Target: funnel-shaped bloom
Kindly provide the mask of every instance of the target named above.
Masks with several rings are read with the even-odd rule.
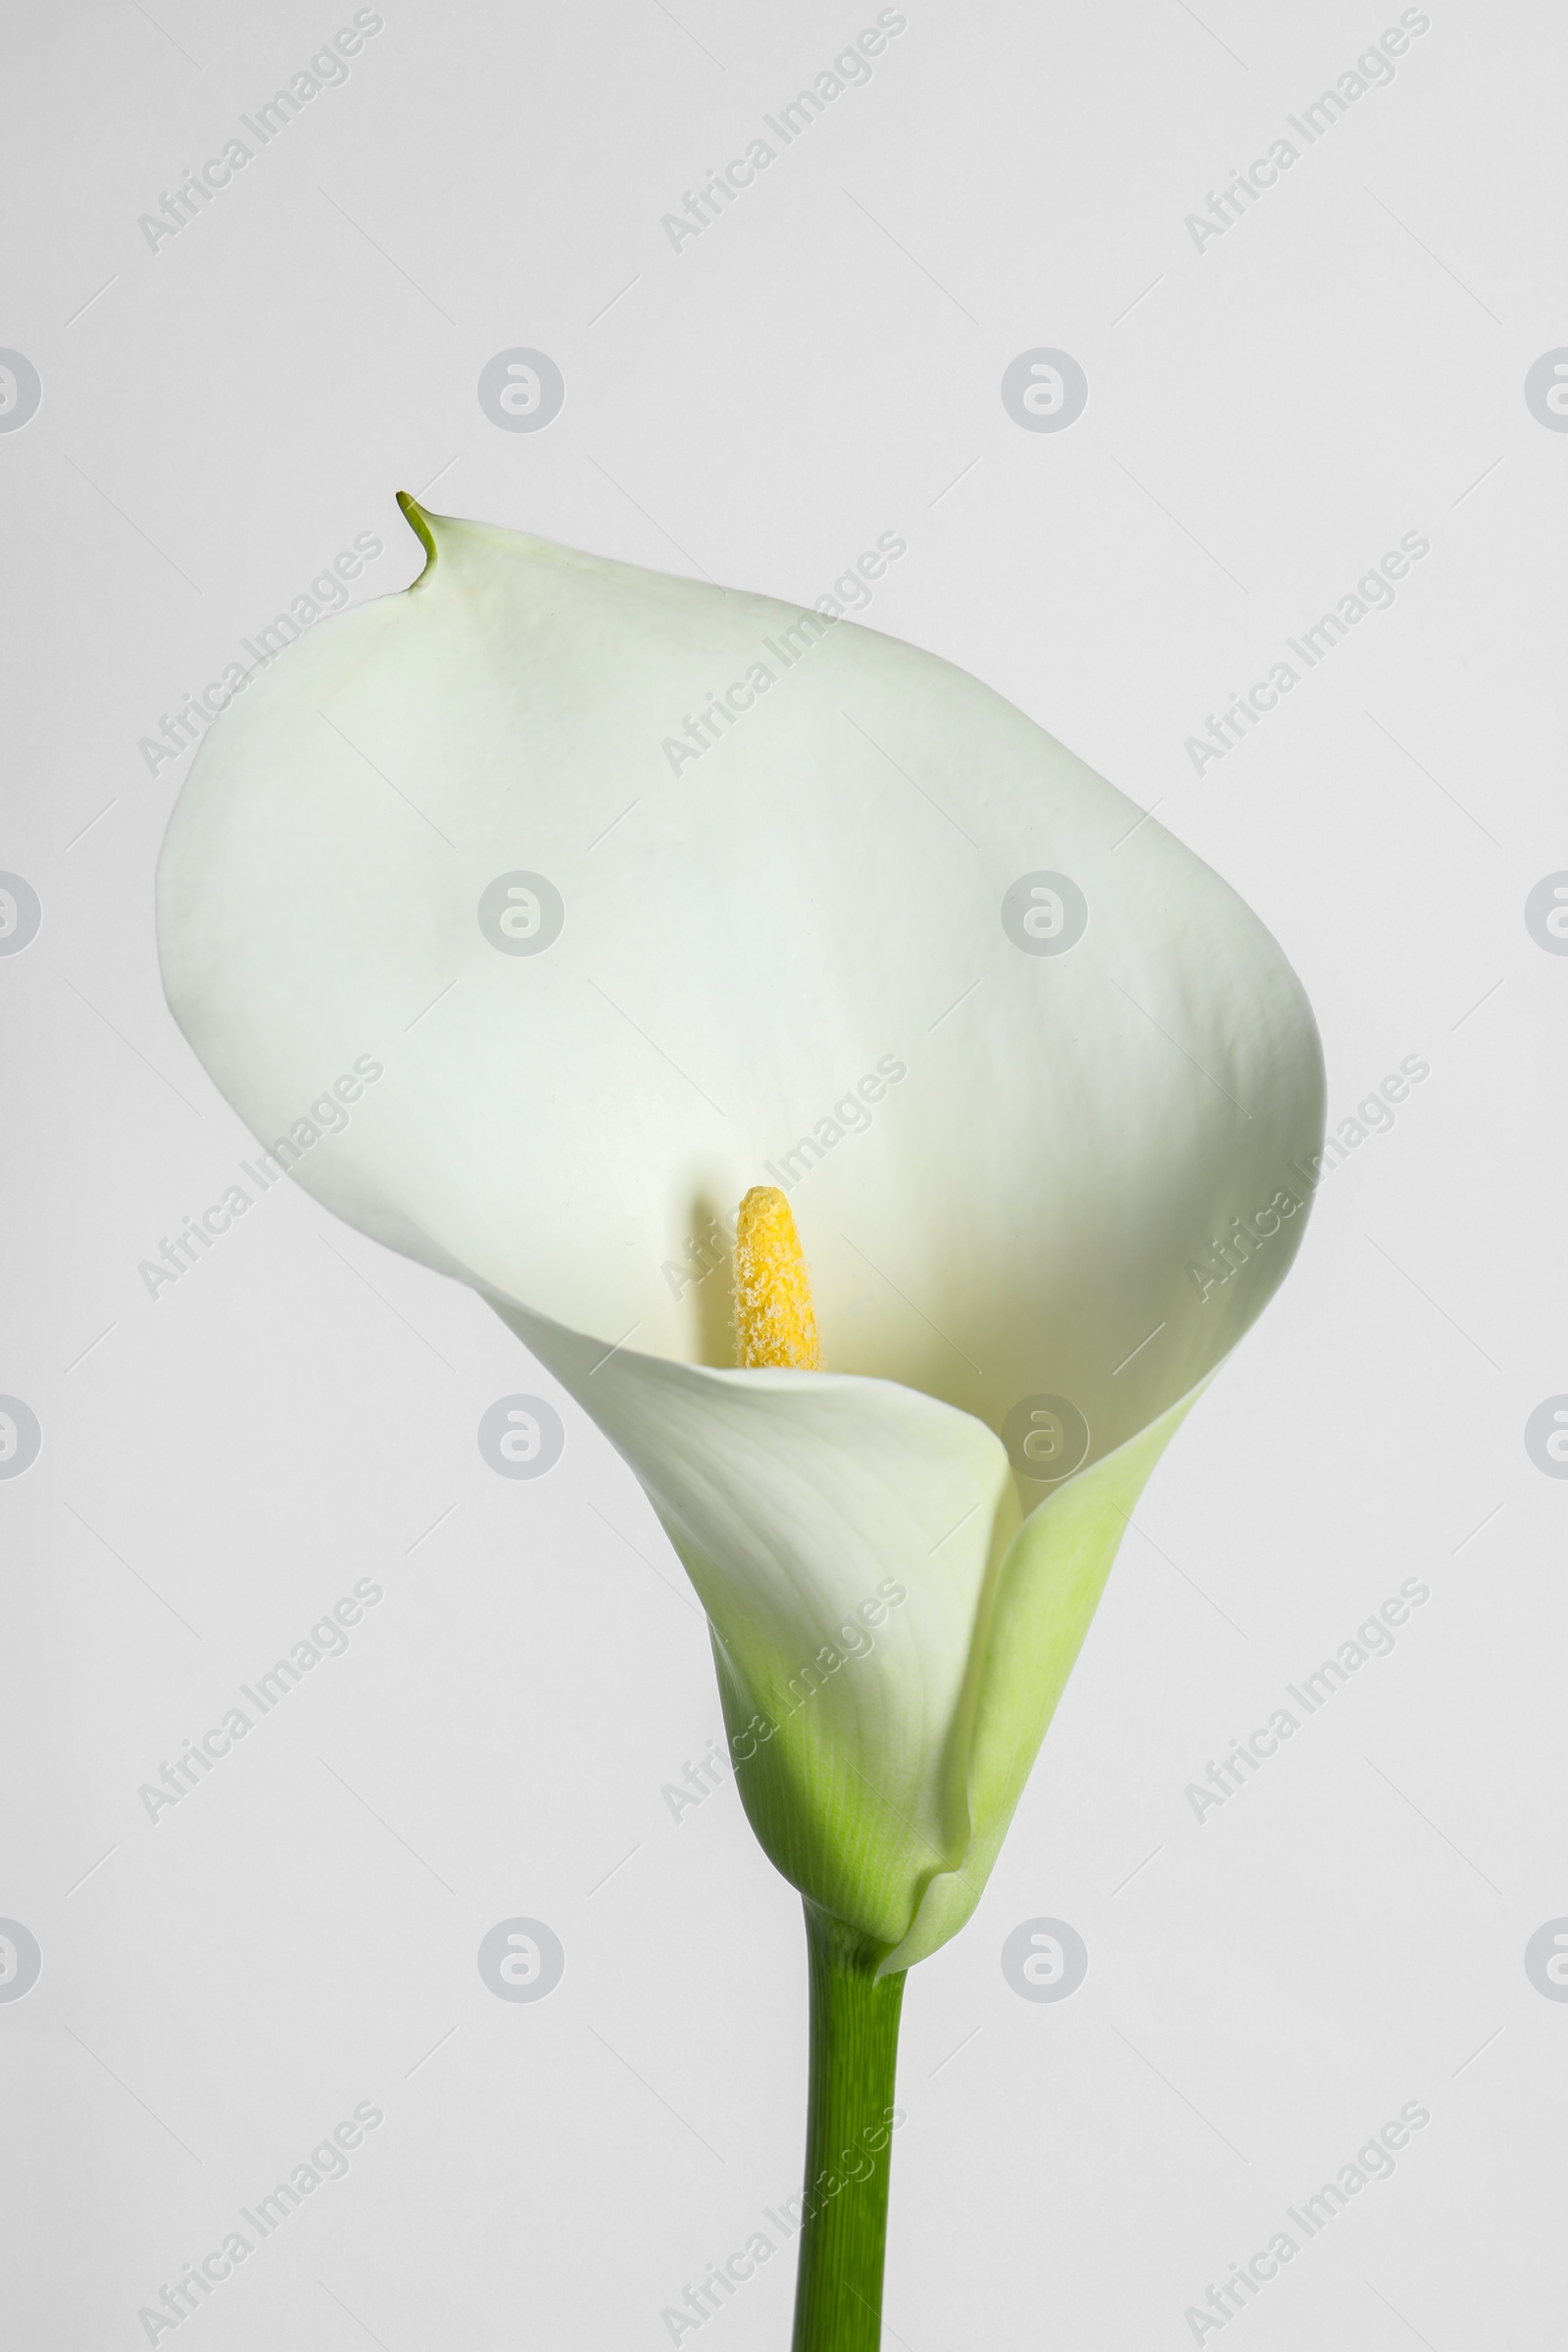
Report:
[[[283,1138],[336,1071],[372,1053],[385,1066],[345,1128],[292,1170],[324,1204],[386,1244],[475,1286],[606,1432],[641,1479],[707,1609],[744,1801],[767,1852],[808,1896],[903,1967],[951,1936],[976,1902],[1104,1580],[1126,1514],[1178,1419],[1284,1276],[1303,1226],[1307,1185],[1290,1166],[1321,1140],[1320,1050],[1302,991],[1276,945],[1227,884],[1019,711],[942,660],[841,620],[572,553],[517,533],[426,515],[408,504],[430,560],[412,589],[324,623],[257,677],[204,750],[172,818],[160,868],[160,945],[170,1004],[214,1079],[266,1145]],[[732,1211],[754,1186],[786,1193],[808,1266],[823,1369],[737,1368],[730,1319]]]

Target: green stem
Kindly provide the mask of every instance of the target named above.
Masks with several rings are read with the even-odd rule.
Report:
[[[898,2032],[905,1974],[875,1978],[876,1952],[808,1902],[806,1910],[809,1965],[809,2079],[805,2187],[806,2207],[800,2248],[793,2352],[879,2352],[881,2312]]]

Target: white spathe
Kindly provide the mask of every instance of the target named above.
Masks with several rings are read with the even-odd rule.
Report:
[[[375,1055],[385,1073],[292,1171],[325,1204],[381,1241],[476,1286],[611,1436],[650,1493],[710,1614],[730,1733],[754,1745],[737,1778],[763,1845],[798,1886],[906,1965],[954,1933],[977,1898],[1139,1490],[1173,1425],[1280,1283],[1305,1224],[1305,1187],[1288,1167],[1322,1139],[1322,1059],[1305,997],[1275,943],[1227,884],[1041,729],[975,679],[913,647],[760,598],[677,580],[412,509],[432,560],[413,588],[322,624],[254,680],[204,747],[172,821],[159,872],[159,939],[170,1004],[217,1083],[266,1146],[281,1139],[356,1056]],[[713,1226],[756,1182],[789,1189],[823,1333],[824,1374],[728,1370],[728,1272]],[[1000,1436],[1015,1404],[1067,1397],[1090,1433],[1085,1465],[1054,1487],[1018,1483]],[[1070,877],[1089,918],[1067,953],[1030,953],[1002,918],[1011,885],[1038,872]],[[529,954],[478,910],[492,883],[543,875],[564,908],[559,935]]]

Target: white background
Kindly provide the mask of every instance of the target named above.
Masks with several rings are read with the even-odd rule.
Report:
[[[191,225],[151,252],[136,220],[351,18],[316,0],[236,13],[192,0],[13,12],[5,43],[5,343],[37,367],[43,405],[1,448],[9,697],[0,860],[39,893],[43,928],[0,972],[8,1049],[1,1384],[39,1415],[42,1454],[1,1492],[6,1838],[0,1908],[38,1936],[44,1974],[1,2018],[13,2340],[112,2351],[147,2340],[136,2313],[363,2100],[385,2124],[184,2326],[214,2352],[667,2344],[662,2312],[799,2182],[806,1984],[797,1901],[756,1848],[729,1785],[675,1825],[660,1792],[721,1728],[702,1621],[633,1479],[564,1398],[565,1456],[537,1484],[494,1477],[473,1435],[497,1396],[551,1385],[474,1297],[372,1247],[285,1186],[153,1301],[136,1269],[251,1150],[166,1012],[153,951],[152,870],[185,760],[149,773],[137,744],[362,530],[386,542],[356,594],[400,588],[420,566],[392,491],[617,557],[808,601],[883,531],[908,538],[867,617],[978,672],[1159,815],[1256,907],[1305,980],[1326,1038],[1333,1122],[1410,1054],[1432,1075],[1324,1186],[1296,1274],[1158,1467],[979,1913],[907,1985],[886,2310],[888,2341],[1147,2352],[1195,2340],[1184,2314],[1408,2100],[1431,2125],[1224,2332],[1256,2352],[1556,2343],[1568,2017],[1525,1977],[1526,1937],[1565,1911],[1562,1486],[1526,1456],[1525,1416],[1568,1382],[1559,1218],[1564,963],[1526,934],[1525,894],[1567,860],[1559,734],[1565,440],[1526,409],[1526,368],[1568,337],[1555,171],[1566,28],[1546,6],[1451,7],[1239,224],[1199,251],[1183,221],[1398,18],[1395,8],[930,6],[717,223],[674,253],[660,222],[876,14],[809,0],[768,23],[732,0],[515,9],[387,0],[384,30]],[[1239,749],[1196,778],[1183,742],[1407,531],[1432,554]],[[385,1590],[353,1638],[180,1804],[150,1823],[136,1790],[362,1577]],[[1242,1793],[1198,1823],[1183,1790],[1410,1576],[1431,1601]],[[537,2006],[497,2001],[474,1966],[482,1933],[513,1913],[549,1921],[567,1951],[564,1983]],[[1020,2001],[998,1965],[1005,1934],[1044,1913],[1083,1934],[1090,1976],[1061,2005]],[[1077,356],[1091,400],[1067,432],[1022,432],[998,396],[1005,364],[1036,344]],[[555,358],[567,400],[545,432],[502,433],[474,396],[483,364],[514,344]],[[700,2331],[710,2352],[787,2343],[793,2248]]]

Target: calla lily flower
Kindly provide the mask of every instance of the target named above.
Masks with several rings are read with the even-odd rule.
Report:
[[[412,588],[325,622],[257,676],[204,748],[172,817],[159,869],[159,942],[170,1005],[223,1095],[286,1163],[293,1126],[336,1072],[369,1052],[385,1065],[342,1131],[292,1156],[295,1180],[367,1235],[475,1287],[609,1437],[643,1484],[705,1606],[746,1811],[776,1867],[892,1975],[938,1948],[975,1907],[1142,1487],[1175,1428],[1280,1283],[1299,1243],[1324,1107],[1319,1041],[1301,988],[1272,938],[1224,880],[1021,712],[947,662],[843,619],[579,554],[508,530],[429,515],[403,501],[428,561]],[[731,1309],[734,1206],[756,1186],[785,1198],[808,1270],[822,1366],[737,1364]]]
[[[1324,1109],[1320,1049],[1304,995],[1273,940],[1221,879],[1019,711],[945,662],[836,617],[609,563],[508,531],[428,515],[402,499],[428,562],[410,590],[326,622],[265,670],[204,747],[171,823],[159,872],[159,940],[169,1003],[217,1083],[268,1148],[327,1206],[385,1244],[473,1286],[609,1436],[644,1486],[706,1608],[742,1799],[766,1852],[806,1897],[812,2040],[795,2352],[873,2352],[879,2337],[897,2036],[906,1971],[957,1931],[977,1902],[1141,1489],[1172,1432],[1283,1279],[1303,1228]],[[356,1065],[379,1073],[326,1139],[304,1107]]]

